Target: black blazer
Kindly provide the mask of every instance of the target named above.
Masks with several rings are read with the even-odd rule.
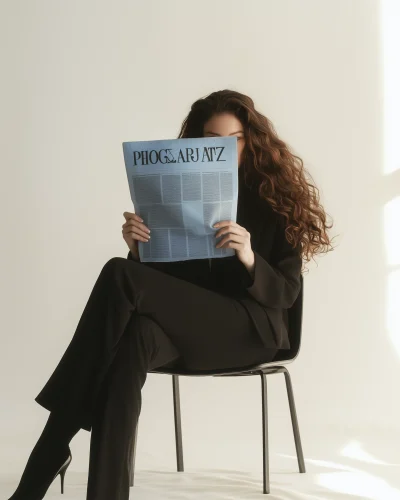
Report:
[[[172,262],[148,262],[144,264],[185,280],[238,299],[247,310],[266,348],[288,349],[290,347],[288,335],[288,318],[287,309],[292,306],[300,291],[300,280],[302,261],[299,249],[293,249],[286,239],[284,218],[273,211],[269,203],[259,197],[255,183],[245,183],[242,168],[238,172],[239,185],[237,215],[237,223],[246,228],[251,234],[251,243],[255,256],[255,272],[254,280],[236,256],[211,259],[211,269],[208,259],[200,259]],[[133,259],[130,251],[127,259]]]

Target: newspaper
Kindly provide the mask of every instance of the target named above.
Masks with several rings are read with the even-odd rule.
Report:
[[[212,228],[213,224],[222,220],[237,221],[238,173],[237,142],[236,137],[205,137],[199,138],[146,141],[123,142],[123,152],[131,197],[135,210],[150,230],[150,241],[137,243],[141,262],[155,262],[228,257],[236,254],[233,248],[215,248],[216,243],[227,235],[217,239],[214,235],[218,228]]]

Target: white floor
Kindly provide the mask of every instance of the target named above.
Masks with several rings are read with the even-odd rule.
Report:
[[[209,500],[227,499],[231,500],[268,498],[272,500],[357,500],[361,499],[382,500],[400,500],[400,464],[392,464],[381,462],[366,455],[354,445],[348,456],[340,462],[320,460],[310,458],[306,459],[307,474],[296,473],[296,460],[294,456],[272,455],[273,466],[271,472],[271,494],[262,495],[262,480],[261,471],[254,472],[245,472],[230,470],[187,469],[183,474],[170,470],[137,470],[136,475],[136,484],[131,490],[130,498],[135,500],[180,499],[197,500],[211,499]],[[66,475],[65,495],[61,497],[59,478],[50,487],[46,499],[85,500],[87,473],[68,471]],[[16,476],[8,477],[3,474],[0,478],[0,500],[8,498],[15,488]]]

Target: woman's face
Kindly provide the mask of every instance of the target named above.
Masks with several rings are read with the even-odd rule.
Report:
[[[242,154],[245,144],[245,140],[243,127],[241,122],[233,113],[224,112],[212,116],[204,125],[203,133],[204,137],[231,136],[237,136],[238,165],[240,169],[242,158]]]

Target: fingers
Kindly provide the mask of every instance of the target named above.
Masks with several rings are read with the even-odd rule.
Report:
[[[240,250],[247,245],[250,245],[250,233],[246,229],[235,222],[228,220],[223,220],[225,221],[220,221],[212,226],[221,228],[215,233],[215,237],[217,238],[227,234],[227,236],[217,243],[216,248],[232,248]]]
[[[134,228],[138,234],[140,234],[144,236],[149,236],[147,235],[151,232],[150,231],[147,227],[147,226],[142,223],[135,221],[137,220],[129,219],[129,220],[125,222],[122,226],[123,229],[130,229]]]
[[[137,222],[133,222],[129,221],[122,226],[122,234],[131,234],[134,238],[136,234],[139,237],[140,237],[140,241],[147,241],[151,238],[147,231],[138,226],[136,226]],[[143,226],[143,224],[140,225]]]
[[[143,223],[143,219],[139,216],[137,214],[126,212],[123,213],[124,217],[126,218],[126,222],[122,225],[122,228],[133,226],[138,228],[141,232],[140,235],[142,232],[146,235],[150,232],[149,228]],[[128,214],[130,215],[125,215]]]
[[[125,218],[127,220],[131,218],[140,222],[143,222],[143,220],[140,216],[135,213],[128,212],[124,212],[123,215]]]
[[[215,237],[217,238],[229,232],[230,233],[234,234],[243,235],[249,234],[247,230],[238,224],[234,222],[230,221],[222,221],[227,224],[215,233]],[[222,222],[217,224],[222,224]]]
[[[122,225],[122,234],[132,237],[134,239],[145,242],[149,241],[150,237],[149,235],[150,231],[148,227],[143,223],[143,219],[135,213],[125,212],[124,211],[123,215],[127,221]]]
[[[221,228],[214,234],[216,238],[220,237],[226,234],[228,235],[216,244],[216,248],[226,247],[239,249],[250,242],[250,233],[244,228],[235,222],[229,220],[226,220],[215,223],[213,227]],[[143,219],[137,214],[130,212],[124,212],[123,215],[127,221],[122,226],[122,231],[123,235],[128,235],[134,239],[144,242],[148,242],[150,238],[149,234],[150,232],[149,228],[143,223]]]
[[[148,242],[150,238],[150,236],[140,231],[138,228],[134,227],[127,227],[129,228],[125,228],[121,231],[125,238],[125,236],[129,236],[134,239],[140,241],[144,242]]]
[[[217,243],[216,248],[226,247],[233,248],[240,248],[244,246],[247,242],[247,237],[242,235],[236,234],[229,234],[219,242]]]
[[[240,225],[233,221],[229,220],[223,220],[214,224],[213,227],[222,227],[228,225],[234,225],[240,227],[241,227]]]

